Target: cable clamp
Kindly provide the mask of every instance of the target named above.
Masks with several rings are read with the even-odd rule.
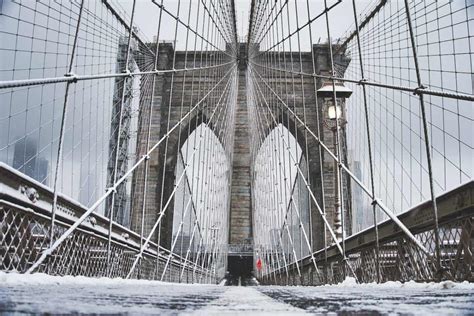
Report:
[[[109,191],[110,191],[115,194],[117,192],[116,188],[112,187],[110,187],[106,190]]]
[[[144,156],[143,154],[143,158],[146,160],[149,160],[150,159],[150,155],[146,154]]]
[[[75,73],[71,72],[67,73],[63,76],[70,78],[69,77],[73,79],[69,82],[76,83],[78,81],[78,77]]]
[[[367,79],[363,78],[364,79],[359,80],[358,85],[362,85],[367,82]]]
[[[127,77],[131,78],[132,76],[132,72],[130,72],[130,71],[128,68],[123,71],[123,72],[126,76]]]
[[[379,205],[379,199],[373,199],[373,202],[372,200],[371,205],[375,206],[373,205]]]
[[[414,89],[413,94],[416,95],[420,95],[422,94],[418,91],[428,88],[426,86],[422,85],[420,85],[420,86]]]

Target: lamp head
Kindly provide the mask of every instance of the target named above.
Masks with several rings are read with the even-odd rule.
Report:
[[[336,98],[347,98],[351,96],[352,92],[352,90],[346,87],[341,83],[335,83],[334,88],[331,82],[326,82],[325,84],[324,82],[321,88],[317,90],[317,94],[319,97],[328,98],[332,98],[334,95],[334,89],[336,93]]]

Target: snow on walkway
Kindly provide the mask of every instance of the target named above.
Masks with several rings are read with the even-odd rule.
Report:
[[[38,314],[43,313],[53,314],[57,313],[66,314],[122,314],[137,315],[176,314],[181,312],[197,310],[207,305],[209,301],[217,299],[223,287],[212,285],[184,284],[177,284],[155,281],[76,277],[69,276],[61,277],[42,274],[25,275],[15,274],[7,274],[0,272],[0,315],[18,313]]]
[[[354,314],[360,313],[374,315],[462,315],[466,314],[474,315],[474,283],[463,282],[459,283],[448,281],[437,283],[417,283],[413,281],[404,283],[398,282],[388,282],[380,284],[357,284],[354,279],[349,278],[340,284],[315,287],[288,287],[282,286],[262,287],[258,288],[263,293],[277,300],[303,309],[310,313],[323,314],[333,313]]]
[[[212,301],[205,307],[194,312],[194,314],[203,315],[220,315],[224,314],[241,315],[244,313],[248,315],[290,315],[306,314],[304,310],[300,309],[273,299],[259,292],[256,287],[225,287],[222,294],[219,299]]]
[[[0,315],[21,313],[32,314],[46,313],[51,314],[84,314],[173,315],[179,314],[192,315],[230,315],[282,315],[307,313],[318,314],[337,314],[352,315],[362,313],[373,315],[394,315],[398,314],[411,315],[429,315],[438,314],[447,315],[474,314],[474,283],[456,283],[448,281],[439,283],[389,282],[382,284],[355,284],[354,280],[348,279],[341,284],[315,287],[289,286],[227,287],[212,285],[167,283],[155,281],[76,277],[60,277],[41,274],[25,275],[0,272]]]

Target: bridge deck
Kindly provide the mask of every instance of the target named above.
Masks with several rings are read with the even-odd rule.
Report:
[[[256,287],[226,287],[211,285],[194,286],[138,280],[123,280],[97,279],[62,277],[39,275],[28,276],[6,275],[0,273],[0,313],[15,313],[56,314],[59,310],[63,313],[124,314],[174,314],[221,315],[242,313],[260,315],[280,315],[313,313],[322,314],[330,313],[345,314],[357,311],[367,314],[432,314],[433,308],[440,314],[463,314],[471,312],[474,301],[474,285],[458,284],[447,282],[436,285],[410,283],[406,284],[394,283],[383,285],[354,285],[349,282],[336,286],[310,287],[280,287],[276,286]],[[398,301],[403,301],[405,305],[400,305]]]

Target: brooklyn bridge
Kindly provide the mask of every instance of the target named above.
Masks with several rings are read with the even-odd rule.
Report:
[[[473,1],[390,0],[272,0],[0,0],[0,314],[220,314],[224,313],[409,314],[465,314],[474,312],[474,74],[474,5]]]

